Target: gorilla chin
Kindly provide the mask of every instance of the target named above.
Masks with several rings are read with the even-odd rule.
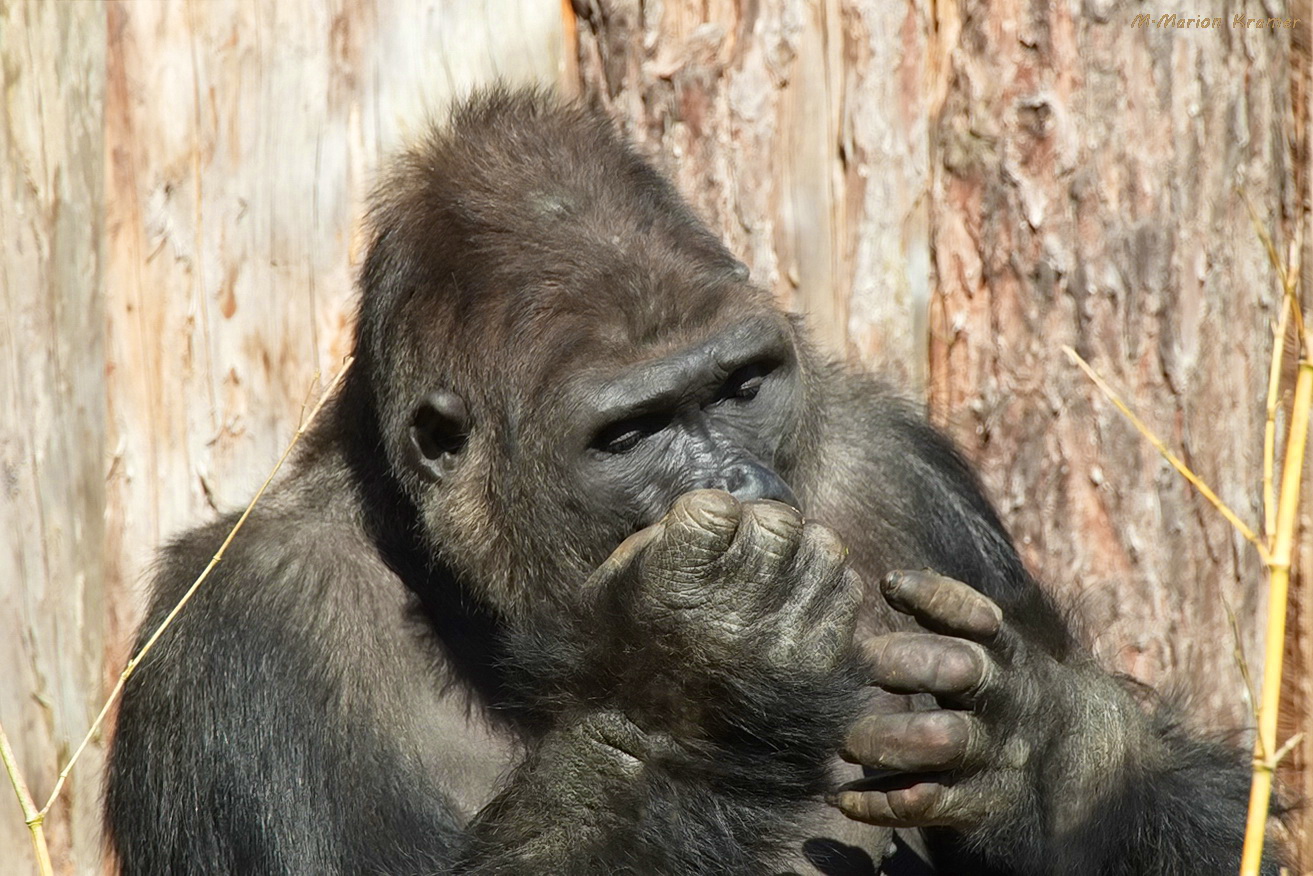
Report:
[[[1248,789],[1248,754],[1183,731],[1180,716],[1100,669],[1026,569],[972,471],[953,447],[881,378],[823,355],[601,111],[539,91],[490,89],[455,106],[449,121],[393,160],[373,198],[352,368],[285,477],[255,511],[213,574],[126,686],[110,758],[105,816],[123,874],[277,873],[316,874],[760,874],[764,873],[1223,874],[1238,868]],[[214,554],[236,514],[186,533],[162,550],[143,636],[154,629]]]

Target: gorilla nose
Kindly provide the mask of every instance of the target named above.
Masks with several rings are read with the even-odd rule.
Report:
[[[727,491],[741,502],[760,500],[773,500],[782,502],[796,508],[800,508],[799,501],[786,483],[773,471],[754,462],[740,462],[732,465],[723,473],[722,483],[715,485]]]

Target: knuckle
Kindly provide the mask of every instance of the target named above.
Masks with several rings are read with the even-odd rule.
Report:
[[[894,692],[912,692],[923,687],[928,665],[933,665],[933,656],[917,634],[894,633],[879,637],[866,643],[864,647],[866,660],[874,683]]]
[[[796,551],[802,524],[801,518],[796,511],[780,503],[759,501],[744,505],[742,509],[742,523],[739,528],[739,540],[743,542],[742,549],[772,560],[787,560]]]
[[[886,795],[890,809],[897,818],[907,821],[924,821],[934,817],[938,811],[942,789],[940,785],[927,782],[919,782],[908,787],[889,791]]]
[[[742,505],[745,514],[749,513],[757,519],[763,527],[768,527],[774,530],[787,532],[790,536],[802,526],[803,518],[798,510],[786,504],[771,500],[755,500]]]
[[[929,610],[954,626],[975,634],[988,635],[997,631],[1002,621],[1002,612],[994,602],[968,585],[952,579],[940,578],[937,588],[929,603]]]
[[[958,713],[947,711],[926,713],[916,721],[918,735],[928,752],[937,759],[947,764],[966,754],[970,737],[970,732],[966,718]]]
[[[948,691],[959,691],[964,692],[978,688],[985,678],[987,666],[987,658],[982,649],[973,643],[958,641],[943,646],[937,658],[934,673],[936,686]]]
[[[829,590],[840,584],[838,576],[848,568],[846,547],[835,532],[822,524],[806,523],[802,529],[800,545],[795,563],[799,573],[806,576],[819,586]]]
[[[740,504],[728,494],[716,491],[704,490],[682,495],[660,523],[661,533],[648,552],[647,565],[682,578],[686,571],[700,578],[706,575],[705,567],[717,561],[733,542],[741,516]]]
[[[983,637],[994,637],[1002,630],[1004,621],[1002,609],[994,602],[981,594],[977,594],[978,598],[972,606],[969,614],[964,623],[965,627],[976,635]]]
[[[990,751],[989,742],[984,727],[979,719],[971,716],[962,716],[965,738],[963,745],[962,761],[964,765],[971,765],[984,763],[988,758]]]
[[[964,692],[973,696],[984,694],[990,690],[995,684],[998,670],[994,660],[982,646],[972,644],[972,648],[978,662],[979,670],[974,680]]]
[[[889,662],[888,653],[894,641],[894,634],[886,634],[873,637],[862,643],[861,650],[865,662],[874,669],[879,670],[884,668]]]
[[[847,550],[840,538],[831,528],[819,523],[812,522],[804,524],[802,536],[810,555],[816,560],[837,565],[843,563],[846,557]]]
[[[926,605],[931,612],[950,618],[962,615],[968,607],[974,592],[959,582],[939,576],[926,576],[930,579],[927,586]]]

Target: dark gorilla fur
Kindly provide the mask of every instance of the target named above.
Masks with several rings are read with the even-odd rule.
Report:
[[[396,160],[375,198],[353,363],[341,391],[308,434],[293,469],[257,508],[218,568],[127,685],[112,750],[106,803],[110,834],[124,873],[757,873],[804,866],[828,873],[896,872],[1213,874],[1236,867],[1248,782],[1244,756],[1181,732],[1163,707],[1134,705],[1119,683],[1098,671],[1029,575],[970,470],[951,446],[884,384],[819,355],[659,174],[596,112],[540,93],[493,90],[456,107],[449,124]],[[823,802],[839,780],[835,756],[859,715],[907,709],[907,699],[873,693],[857,649],[918,617],[937,634],[899,640],[937,661],[970,638],[930,612],[900,607],[897,577],[878,595],[874,583],[894,569],[928,569],[971,586],[1002,609],[1004,647],[981,650],[1000,665],[971,718],[993,733],[983,765],[940,774],[944,787],[982,805],[902,817],[854,816],[906,827],[886,859],[889,831],[842,817]],[[143,633],[152,631],[211,557],[236,518],[234,514],[183,535],[163,552]],[[891,776],[878,771],[853,786],[879,805]],[[936,687],[880,683],[933,708]]]

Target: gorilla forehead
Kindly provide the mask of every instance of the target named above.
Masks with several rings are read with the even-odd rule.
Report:
[[[619,137],[605,116],[543,93],[492,91],[459,106],[446,126],[437,128],[396,161],[383,181],[371,218],[376,238],[363,277],[362,326],[375,325],[380,338],[408,337],[415,362],[434,362],[433,337],[452,339],[437,355],[497,369],[510,362],[541,375],[548,361],[583,351],[600,359],[632,357],[636,349],[659,345],[770,307],[768,296],[745,283],[741,267],[689,209],[673,188]]]
[[[504,330],[472,333],[462,343],[498,350],[496,354],[482,357],[484,372],[475,377],[476,384],[500,386],[499,404],[511,418],[502,424],[506,438],[519,432],[516,419],[524,424],[586,421],[577,405],[624,374],[632,380],[649,380],[674,368],[689,368],[695,361],[711,363],[743,349],[749,340],[764,348],[780,349],[792,342],[790,322],[769,307],[760,306],[756,289],[730,290],[741,294],[728,294],[722,283],[718,291],[707,291],[707,306],[682,308],[607,304],[617,296],[598,295],[598,306],[581,310],[569,290],[544,289],[528,308],[507,310]],[[687,306],[694,297],[684,292],[667,296]],[[664,278],[650,275],[643,280],[657,287]],[[560,428],[551,428],[550,434],[559,437]]]

